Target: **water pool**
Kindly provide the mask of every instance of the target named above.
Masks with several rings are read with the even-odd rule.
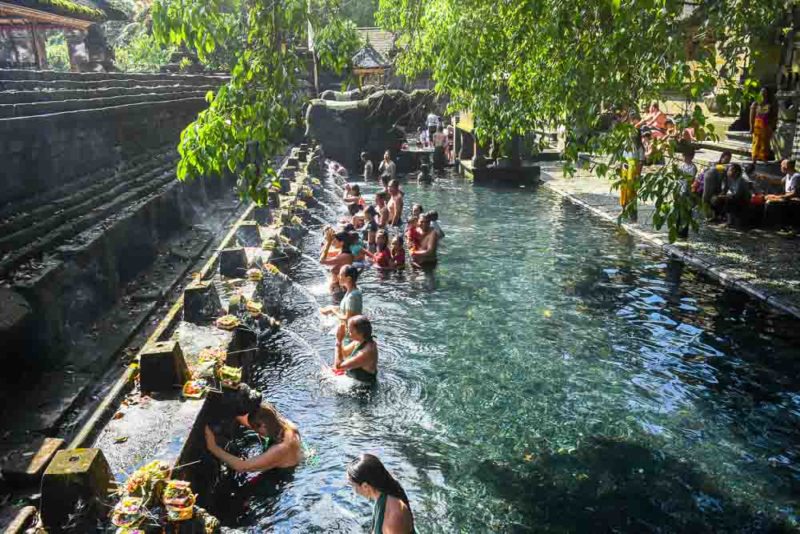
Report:
[[[218,512],[227,524],[243,530],[285,532],[359,532],[368,528],[372,504],[354,495],[345,480],[344,466],[361,452],[376,453],[403,484],[412,501],[418,532],[665,531],[769,531],[796,528],[800,509],[800,396],[798,385],[800,329],[797,322],[766,310],[762,305],[708,281],[545,190],[477,188],[450,175],[431,186],[405,185],[407,210],[413,201],[438,211],[446,233],[437,270],[431,274],[413,271],[385,276],[368,269],[359,281],[380,347],[380,384],[369,396],[354,394],[323,370],[319,359],[332,360],[334,341],[320,321],[316,303],[329,304],[323,272],[308,256],[297,259],[288,275],[305,289],[288,292],[285,329],[265,347],[252,384],[300,427],[305,442],[316,453],[290,475],[264,477],[232,489]],[[303,243],[304,252],[315,257],[322,239],[318,224]],[[254,439],[244,435],[239,441],[243,449],[258,447]],[[318,218],[333,219],[331,209],[317,209]],[[340,205],[330,198],[322,200],[341,212]]]

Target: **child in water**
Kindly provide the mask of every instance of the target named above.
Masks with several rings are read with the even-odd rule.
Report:
[[[386,230],[381,230],[377,232],[376,241],[376,253],[367,253],[373,262],[379,269],[390,270],[395,268],[395,264],[388,246],[388,236]]]
[[[398,235],[393,238],[391,242],[390,252],[396,269],[401,269],[405,267],[405,252],[403,238]]]
[[[407,224],[406,233],[406,239],[409,243],[409,247],[412,251],[420,246],[421,240],[421,236],[418,227],[419,216],[412,216],[409,219]]]

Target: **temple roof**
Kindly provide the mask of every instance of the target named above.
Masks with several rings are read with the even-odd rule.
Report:
[[[60,22],[67,26],[72,26],[68,21],[97,22],[108,20],[127,20],[130,16],[113,0],[0,0],[0,15],[6,24],[14,24],[21,20],[58,26]]]
[[[368,43],[363,47],[352,57],[353,69],[383,69],[389,67],[390,65],[386,60],[371,44]]]
[[[390,58],[390,51],[395,47],[395,37],[394,33],[375,27],[360,27],[357,30],[363,41],[373,46],[376,51],[384,58]]]

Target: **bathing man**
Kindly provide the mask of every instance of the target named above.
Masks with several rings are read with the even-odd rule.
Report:
[[[419,265],[430,265],[435,263],[437,259],[438,235],[431,225],[432,218],[430,213],[426,213],[420,216],[418,230],[421,234],[420,245],[419,247],[411,251],[412,261]]]

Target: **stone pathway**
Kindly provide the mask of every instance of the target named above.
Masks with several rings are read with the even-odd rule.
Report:
[[[670,244],[666,230],[657,230],[651,225],[652,206],[640,203],[638,224],[622,224],[627,231],[639,238],[663,249],[665,253],[681,258],[692,266],[725,284],[738,288],[800,319],[800,236],[782,234],[773,229],[738,230],[724,225],[701,224],[698,233],[692,232],[688,240]],[[572,177],[565,176],[560,164],[542,165],[542,180],[546,187],[608,220],[616,222],[619,213],[618,192],[610,190],[610,181],[596,176],[590,171],[581,170]]]

